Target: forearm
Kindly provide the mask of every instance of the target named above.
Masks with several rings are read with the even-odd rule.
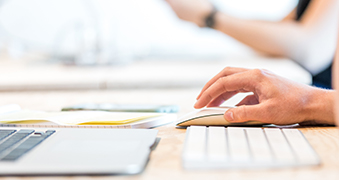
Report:
[[[221,12],[216,13],[213,17],[212,5],[207,0],[166,0],[181,19],[192,22],[200,26],[206,26],[205,20],[211,15],[214,19],[214,28],[248,45],[257,50],[271,55],[284,56],[296,61],[312,73],[316,74],[328,66],[332,58],[336,44],[337,29],[338,19],[339,1],[335,0],[312,0],[299,21],[295,21],[293,17],[293,12],[280,22],[259,21],[242,19],[230,16]]]
[[[313,74],[316,74],[327,67],[332,59],[335,50],[338,25],[338,19],[339,1],[331,0],[325,1],[319,0],[312,1],[312,2],[300,21],[295,21],[290,17],[282,21],[278,22],[248,20],[236,18],[220,12],[215,17],[215,29],[227,34],[259,51],[272,55],[282,56],[287,57],[296,61],[308,70]]]
[[[233,17],[223,13],[217,13],[215,17],[215,29],[220,31],[238,40],[243,43],[248,45],[257,50],[263,52],[273,55],[284,56],[288,56],[290,49],[297,48],[297,44],[300,44],[305,35],[302,28],[299,24],[292,21],[284,22],[274,22],[262,21],[246,20]]]
[[[305,117],[305,121],[303,122],[312,122],[318,124],[329,124],[333,125],[334,123],[334,101],[335,93],[337,93],[333,90],[326,90],[317,88],[313,88],[312,92],[310,94],[310,98],[306,105],[301,114]]]

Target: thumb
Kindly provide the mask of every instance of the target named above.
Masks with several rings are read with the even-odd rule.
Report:
[[[244,105],[234,108],[232,108],[226,111],[224,115],[224,118],[228,121],[233,123],[237,123],[244,122],[252,120],[262,120],[262,113],[263,111],[261,106],[259,104],[255,105]]]

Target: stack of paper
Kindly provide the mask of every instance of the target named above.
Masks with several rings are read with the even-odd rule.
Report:
[[[28,125],[35,125],[44,124],[48,122],[55,125],[70,126],[95,126],[95,127],[104,125],[112,127],[113,126],[128,128],[149,128],[162,125],[167,124],[176,120],[176,114],[158,113],[144,113],[122,112],[89,111],[82,111],[60,112],[48,112],[16,109],[15,111],[10,111],[6,113],[0,113],[0,123],[3,124]]]

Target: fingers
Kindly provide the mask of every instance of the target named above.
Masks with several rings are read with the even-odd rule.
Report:
[[[256,96],[254,95],[249,95],[247,96],[240,102],[235,106],[249,105],[252,105],[259,104],[259,102]]]
[[[223,94],[216,98],[207,105],[207,107],[217,107],[219,106],[228,99],[232,97],[236,94],[239,93],[235,91],[233,92],[228,92]]]
[[[232,108],[227,111],[226,112],[224,116],[225,119],[230,122],[235,123],[239,123],[248,121],[253,120],[258,120],[262,121],[267,118],[265,118],[265,111],[263,111],[263,105],[261,104],[256,104],[258,105],[253,105],[245,106],[247,105],[236,107],[237,108]]]
[[[198,100],[201,96],[204,91],[208,88],[220,78],[226,76],[237,73],[247,71],[248,69],[243,68],[227,67],[226,67],[209,81],[207,82],[196,99]]]
[[[240,73],[236,73],[228,76],[222,77],[217,80],[204,91],[194,106],[196,108],[201,108],[205,106],[218,97],[222,94],[231,92],[236,91],[254,92],[256,84],[260,82],[263,78],[261,70],[252,70],[250,71],[245,71]]]

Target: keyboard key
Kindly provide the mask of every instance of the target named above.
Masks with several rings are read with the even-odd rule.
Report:
[[[284,135],[280,129],[276,128],[265,128],[264,131],[271,147],[272,148],[275,159],[278,163],[295,163],[296,161],[291,148],[290,147]]]
[[[17,131],[15,130],[0,130],[0,141],[4,139],[15,132]]]
[[[240,163],[242,162],[246,162],[250,160],[250,154],[246,136],[245,132],[243,128],[238,128],[228,127],[227,130],[228,137],[228,141],[230,157],[231,161]]]
[[[33,130],[21,130],[19,131],[10,137],[0,144],[0,153],[2,153],[6,150],[14,145],[26,137],[30,134],[31,134],[35,131]]]
[[[301,132],[295,129],[261,128],[217,127],[193,126],[188,128],[186,135],[185,145],[182,158],[184,167],[187,168],[199,169],[204,168],[208,169],[221,168],[266,168],[289,167],[293,167],[303,165],[316,165],[320,164],[319,158],[307,141],[303,136]]]
[[[317,164],[319,163],[319,159],[317,155],[306,140],[305,138],[299,130],[295,129],[283,129],[283,133],[284,133],[289,143],[292,147],[293,151],[296,155],[297,157],[297,161],[302,164]]]
[[[44,137],[39,137],[31,136],[25,141],[13,150],[8,154],[2,158],[1,159],[1,160],[6,161],[11,160],[15,160],[25,153],[27,152],[44,140]]]
[[[262,128],[246,128],[245,131],[246,131],[249,144],[252,156],[254,162],[263,163],[271,162],[273,159],[273,154],[272,154],[268,143]]]
[[[19,134],[30,134],[34,132],[36,130],[28,129],[23,129],[17,132]]]
[[[205,159],[206,141],[206,127],[204,126],[192,126],[188,128],[187,141],[184,153],[183,152],[183,157],[186,159],[193,161],[202,161]]]
[[[45,133],[45,134],[50,135],[56,132],[55,130],[47,130]]]
[[[226,161],[228,157],[227,147],[226,132],[225,128],[223,127],[215,127],[211,126],[208,128],[207,151],[208,161]]]
[[[0,159],[2,161],[12,161],[16,160],[24,154],[26,153],[32,149],[43,141],[56,131],[49,131],[47,134],[47,130],[45,134],[38,133],[42,135],[31,136],[29,137],[23,142],[9,153],[7,155]]]

